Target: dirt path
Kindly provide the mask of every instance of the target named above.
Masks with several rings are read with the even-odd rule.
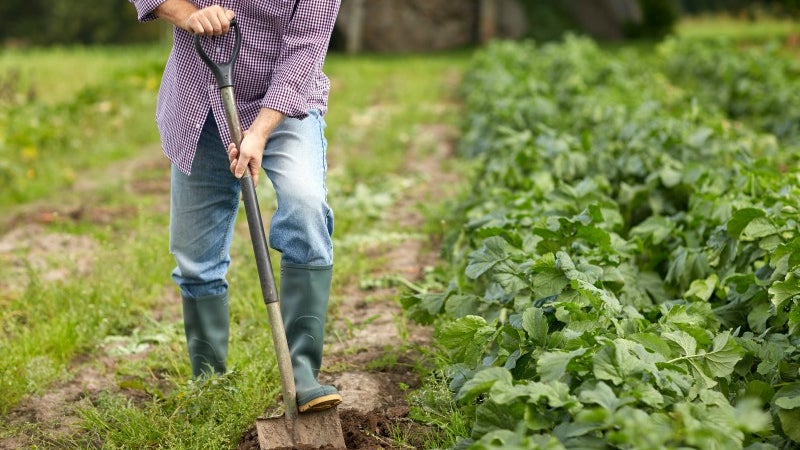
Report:
[[[357,280],[349,280],[342,292],[334,292],[333,329],[348,331],[340,336],[329,336],[321,381],[336,385],[345,401],[339,408],[348,449],[383,449],[417,448],[413,439],[422,439],[426,433],[436,432],[415,423],[408,418],[409,407],[405,401],[406,391],[420,385],[414,369],[420,357],[417,348],[431,340],[430,330],[404,321],[398,300],[400,289],[390,283],[366,289],[359,286]],[[406,171],[417,180],[391,208],[392,214],[385,218],[386,228],[412,230],[416,237],[397,243],[382,244],[370,250],[380,257],[370,276],[377,280],[399,278],[415,281],[422,277],[425,268],[434,264],[438,253],[436,246],[419,233],[424,222],[420,206],[445,195],[440,186],[454,185],[455,175],[444,170],[442,162],[452,156],[456,131],[444,125],[423,125],[409,146]],[[123,391],[115,378],[117,358],[111,348],[101,348],[95,353],[76,358],[69,366],[70,379],[53,385],[44,393],[26,398],[3,420],[14,429],[29,431],[22,435],[7,436],[0,432],[0,449],[58,446],[80,431],[79,409],[103,392],[120,392],[133,398],[143,395],[140,391]],[[87,202],[69,203],[58,205],[36,205],[21,211],[0,226],[0,255],[23,251],[44,279],[55,281],[92,270],[92,252],[99,244],[86,237],[44,232],[44,225],[52,221],[87,219],[100,223],[122,215],[134,215],[135,211],[119,211],[85,206]],[[126,189],[165,197],[169,191],[167,182],[136,180],[136,169],[166,164],[159,152],[148,149],[144,158],[126,164],[121,176]],[[165,289],[161,321],[180,321],[180,314],[175,289]],[[238,444],[240,449],[258,448],[255,430],[251,429]],[[65,255],[77,255],[82,263],[66,271],[57,261]],[[6,292],[22,288],[25,278],[4,277],[5,281],[16,278],[18,284],[1,286]],[[84,199],[96,186],[86,184],[75,188]],[[406,442],[398,442],[394,437],[398,431],[406,436]]]
[[[419,347],[431,342],[431,330],[400,319],[403,315],[398,299],[402,289],[392,284],[365,289],[359,286],[357,280],[351,280],[342,291],[333,295],[337,300],[333,328],[349,330],[345,337],[328,337],[320,381],[337,387],[344,398],[339,410],[347,449],[402,449],[417,448],[427,434],[438,432],[408,419],[409,407],[405,399],[408,390],[418,387],[420,382],[414,368],[421,358]],[[442,163],[453,156],[456,130],[444,125],[429,125],[423,127],[409,147],[405,170],[418,180],[391,209],[392,213],[384,219],[391,229],[404,228],[419,233],[424,223],[421,207],[427,202],[440,200],[452,193],[440,188],[455,185],[456,175],[445,170]],[[438,256],[438,246],[423,235],[418,238],[382,245],[368,251],[379,255],[384,264],[378,264],[370,275],[376,280],[388,280],[399,277],[413,282],[422,278],[426,268],[435,264]],[[243,438],[239,445],[240,450],[258,449],[256,431],[252,428]],[[393,436],[399,431],[407,441],[399,443]],[[435,151],[422,154],[421,149],[427,146]]]
[[[418,448],[413,439],[423,439],[426,433],[435,433],[437,430],[428,430],[407,418],[409,409],[405,399],[406,389],[419,387],[419,381],[413,367],[420,358],[419,347],[430,343],[432,329],[397,320],[403,314],[399,303],[400,287],[383,287],[366,293],[373,299],[367,302],[364,294],[352,282],[342,297],[338,318],[339,323],[347,318],[356,324],[352,338],[333,346],[328,357],[329,362],[347,361],[349,369],[326,376],[343,394],[342,419],[348,446],[353,449],[396,448]],[[410,148],[406,170],[420,179],[392,209],[393,214],[385,220],[406,229],[420,231],[425,222],[420,207],[431,200],[439,200],[447,193],[438,189],[442,186],[454,186],[455,174],[444,171],[442,162],[452,157],[456,132],[452,129],[438,125],[431,125],[423,128]],[[423,237],[392,244],[383,249],[386,265],[375,270],[379,279],[403,278],[413,282],[422,279],[426,268],[435,265],[439,254],[437,245]],[[409,439],[412,446],[398,446],[390,440],[392,429],[399,427]],[[370,370],[370,364],[385,358],[387,349],[395,354],[389,363]],[[425,155],[419,154],[419,149],[430,144],[429,140],[435,142],[435,152]]]

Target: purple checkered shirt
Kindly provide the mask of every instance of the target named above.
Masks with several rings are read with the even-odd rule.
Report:
[[[304,118],[309,110],[316,109],[326,113],[330,82],[322,70],[330,38],[341,0],[191,0],[197,7],[202,8],[216,4],[234,11],[242,34],[242,47],[234,68],[234,87],[236,102],[243,128],[248,129],[262,107],[272,108],[290,117]],[[165,155],[183,172],[189,175],[202,128],[208,113],[211,109],[218,124],[225,124],[225,117],[217,86],[210,71],[197,55],[191,33],[175,26],[173,47],[165,67],[157,102],[156,118]],[[233,46],[233,32],[221,37],[203,37],[204,48],[214,61],[226,61]],[[154,11],[164,0],[130,0],[136,8],[139,20],[143,22],[157,18]],[[223,143],[232,141],[226,126],[219,126]]]

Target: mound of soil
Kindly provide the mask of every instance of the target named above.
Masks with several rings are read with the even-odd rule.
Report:
[[[365,413],[352,409],[341,410],[339,413],[345,442],[347,449],[380,449],[393,450],[398,449],[421,448],[426,436],[435,432],[435,430],[415,422],[408,418],[408,406],[399,406],[386,409],[378,409]],[[257,431],[255,425],[244,434],[238,446],[238,450],[259,450]],[[403,434],[408,440],[403,443],[396,443],[397,434]],[[295,449],[306,450],[311,450],[311,447],[300,446]],[[333,447],[319,447],[320,450],[336,449]]]

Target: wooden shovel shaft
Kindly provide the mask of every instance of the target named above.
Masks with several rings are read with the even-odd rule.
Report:
[[[281,379],[286,418],[292,422],[298,417],[298,411],[296,401],[296,391],[287,339],[281,314],[279,301],[265,234],[254,184],[248,169],[240,180],[241,191],[246,213],[247,221],[256,261],[264,301],[266,305]],[[228,127],[234,144],[239,149],[243,138],[243,133],[234,99],[232,85],[220,89]]]

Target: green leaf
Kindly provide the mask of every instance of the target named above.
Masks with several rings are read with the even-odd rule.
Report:
[[[724,377],[731,374],[737,362],[741,359],[743,352],[741,348],[730,336],[730,331],[727,330],[715,336],[712,342],[712,348],[707,352],[697,352],[697,341],[687,333],[680,331],[664,333],[664,337],[676,343],[682,348],[684,355],[669,361],[668,363],[687,362],[694,371],[700,383],[699,388],[709,388],[716,385],[714,378]]]
[[[708,352],[704,354],[704,358],[706,366],[709,370],[711,375],[715,377],[725,377],[731,374],[736,364],[742,358],[743,350],[730,335],[730,331],[727,330],[714,337],[713,342],[712,349]]]
[[[772,431],[772,420],[769,414],[762,410],[762,403],[755,398],[743,398],[736,401],[734,417],[736,420],[739,428],[747,432],[754,433],[761,433],[767,431]]]
[[[614,385],[619,385],[623,383],[626,372],[620,368],[616,353],[616,348],[611,345],[607,345],[595,353],[593,360],[593,372],[594,376],[601,380],[611,381]]]
[[[746,385],[744,397],[750,397],[759,399],[761,403],[766,404],[773,400],[775,392],[773,388],[770,384],[760,380],[751,380]]]
[[[800,409],[796,408],[791,410],[783,409],[779,409],[778,414],[781,424],[781,426],[785,434],[793,441],[800,444]]]
[[[447,293],[435,293],[431,294],[422,294],[420,303],[419,307],[423,308],[428,314],[432,315],[436,315],[441,311],[445,301],[447,297]]]
[[[473,431],[473,436],[475,437],[512,427],[521,420],[525,409],[524,405],[519,404],[509,405],[501,405],[497,404],[492,401],[488,401],[479,405],[475,412],[475,421]]]
[[[768,321],[773,315],[770,304],[765,302],[761,302],[752,306],[751,310],[747,316],[747,322],[752,331],[756,333],[762,333],[766,330]]]
[[[549,328],[548,322],[541,308],[531,307],[526,309],[522,316],[522,326],[534,344],[543,345],[547,342],[547,339]]]
[[[702,279],[694,280],[685,294],[685,298],[694,298],[703,301],[708,301],[714,293],[719,281],[718,277],[714,272],[706,278]]]
[[[484,240],[480,248],[472,252],[468,257],[469,261],[465,271],[465,275],[471,279],[475,279],[485,273],[500,262],[508,258],[508,251],[511,247],[506,240],[498,236],[494,236]]]
[[[579,238],[584,239],[593,245],[605,249],[611,249],[611,237],[608,232],[595,226],[587,225],[582,225],[577,227],[577,232],[576,236]]]
[[[588,350],[585,348],[581,348],[576,350],[568,352],[545,352],[538,358],[537,365],[537,370],[540,375],[542,381],[546,382],[551,381],[555,381],[561,378],[565,372],[567,364],[575,357],[583,355]]]
[[[564,288],[569,284],[569,280],[565,277],[563,272],[557,268],[555,256],[553,253],[547,253],[537,260],[532,268],[534,273],[533,282],[534,292],[537,298],[542,298],[560,294]]]
[[[582,390],[578,397],[581,402],[598,404],[605,409],[611,412],[616,411],[621,406],[631,401],[626,401],[620,400],[609,386],[600,380],[591,390]]]
[[[663,185],[669,188],[673,187],[679,184],[681,180],[683,173],[680,171],[668,166],[664,166],[659,172],[659,176]]]
[[[482,356],[484,350],[488,344],[491,336],[496,332],[495,328],[488,325],[485,319],[478,316],[470,315],[442,325],[438,332],[439,341],[444,347],[450,351],[454,359],[459,362],[474,363]]]
[[[453,318],[459,318],[474,314],[477,310],[479,302],[481,301],[479,297],[473,294],[457,294],[450,296],[444,306],[445,311]]]
[[[791,409],[800,408],[800,382],[795,382],[784,386],[776,392],[773,400],[773,404],[783,409]]]
[[[697,342],[692,336],[685,332],[679,330],[675,331],[662,333],[662,337],[678,344],[682,350],[684,355],[692,356],[696,354]]]
[[[651,216],[630,230],[630,237],[638,237],[648,241],[654,245],[659,245],[672,235],[675,225],[670,219],[660,216]]]
[[[706,255],[698,248],[677,247],[671,254],[669,265],[665,281],[676,284],[680,288],[686,289],[694,279],[705,278],[711,271]]]
[[[785,301],[794,297],[800,294],[800,280],[795,276],[794,272],[789,272],[783,281],[775,282],[770,287],[768,291],[772,304],[779,308]]]
[[[605,312],[611,316],[619,314],[622,310],[622,306],[614,294],[604,289],[599,288],[586,281],[576,279],[571,282],[571,286],[584,297],[592,302],[593,306]]]
[[[636,399],[652,407],[660,409],[664,406],[664,397],[658,389],[648,382],[642,382],[637,380],[629,385],[629,394]]]
[[[490,394],[492,401],[502,404],[510,404],[518,399],[525,398],[527,403],[536,403],[545,398],[548,406],[554,408],[570,408],[579,404],[576,398],[570,394],[569,386],[562,382],[557,381],[551,382],[534,382],[526,380],[519,384],[511,386],[500,384],[493,386]]]
[[[499,383],[503,386],[511,386],[513,378],[511,374],[507,369],[499,367],[490,367],[478,372],[462,386],[457,395],[456,398],[465,402],[472,401],[481,394],[489,391],[495,383]]]
[[[779,230],[772,222],[772,221],[765,217],[759,217],[754,219],[745,227],[740,236],[740,240],[755,240],[776,234]]]
[[[762,209],[752,208],[744,208],[734,212],[727,225],[727,229],[729,236],[737,238],[753,219],[764,217],[766,213]]]
[[[646,348],[662,355],[667,358],[673,353],[667,342],[660,336],[653,333],[636,333],[628,336],[632,340],[641,344]]]

